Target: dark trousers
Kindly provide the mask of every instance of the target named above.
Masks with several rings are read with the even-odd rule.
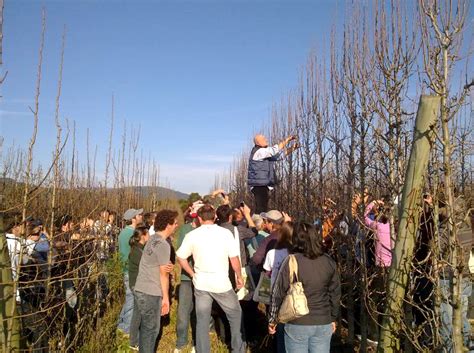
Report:
[[[269,191],[268,187],[266,186],[254,186],[251,191],[254,195],[255,199],[255,213],[258,214],[268,211]]]

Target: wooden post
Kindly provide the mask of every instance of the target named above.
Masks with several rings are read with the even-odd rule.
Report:
[[[7,243],[6,235],[4,229],[4,217],[3,213],[0,213],[0,320],[1,326],[0,341],[0,345],[2,352],[15,352],[19,351],[20,341],[20,328],[19,321],[16,309],[16,294],[14,289],[11,263]]]
[[[422,199],[421,195],[429,158],[434,130],[440,107],[440,96],[421,96],[418,109],[415,125],[413,141],[405,178],[399,215],[399,226],[392,257],[392,263],[390,268],[387,292],[387,302],[381,330],[378,350],[385,353],[400,352],[400,343],[399,334],[403,320],[403,303],[410,274],[416,235],[419,221],[421,203]]]

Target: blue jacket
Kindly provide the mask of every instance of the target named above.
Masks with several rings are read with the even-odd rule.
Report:
[[[258,146],[254,146],[251,152],[248,165],[248,187],[263,186],[274,186],[276,182],[274,167],[274,163],[278,160],[279,154],[263,160],[253,160],[253,157],[257,150],[263,147]]]

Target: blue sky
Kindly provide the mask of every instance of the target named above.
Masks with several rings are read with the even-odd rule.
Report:
[[[8,77],[3,89],[1,127],[5,148],[14,143],[26,148],[32,129],[33,118],[27,107],[33,104],[41,27],[41,7],[46,9],[47,23],[41,93],[39,138],[35,150],[35,161],[46,165],[50,161],[55,139],[54,110],[63,26],[67,28],[60,116],[62,120],[76,120],[79,157],[85,163],[86,128],[90,129],[92,151],[96,143],[98,147],[97,171],[104,170],[110,120],[111,95],[115,95],[115,123],[114,146],[118,149],[124,119],[130,125],[141,126],[140,144],[145,156],[151,155],[160,164],[162,183],[181,191],[206,193],[212,185],[215,173],[226,170],[235,156],[248,146],[253,132],[259,129],[268,118],[271,104],[296,85],[299,71],[311,49],[329,46],[330,30],[334,21],[344,15],[333,1],[113,1],[45,1],[7,0],[5,4],[4,33],[4,70],[8,70]]]
[[[33,125],[33,117],[28,107],[33,105],[41,28],[41,8],[46,8],[47,23],[40,105],[40,124],[34,162],[49,165],[55,142],[54,111],[63,27],[67,28],[60,116],[64,125],[65,119],[76,121],[79,158],[84,164],[86,157],[86,130],[90,129],[91,151],[97,146],[97,175],[103,174],[110,126],[111,96],[115,95],[115,119],[114,148],[119,149],[124,119],[129,126],[141,127],[140,149],[146,157],[154,158],[160,165],[161,183],[183,192],[207,193],[213,183],[215,174],[228,170],[233,158],[249,146],[252,136],[268,121],[271,107],[297,85],[298,77],[310,51],[328,53],[332,25],[340,30],[344,19],[344,5],[352,1],[334,0],[283,1],[273,0],[191,0],[187,1],[117,0],[44,0],[5,0],[4,16],[3,70],[9,71],[1,93],[3,97],[0,110],[0,131],[5,140],[4,150],[13,144],[27,148]],[[71,153],[70,143],[66,155]]]

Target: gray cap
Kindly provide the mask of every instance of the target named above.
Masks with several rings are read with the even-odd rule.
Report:
[[[262,218],[272,222],[272,223],[276,223],[278,224],[283,222],[284,218],[283,214],[280,211],[276,210],[269,210],[271,211],[261,213],[260,215]]]
[[[136,216],[143,213],[143,208],[139,209],[129,209],[124,213],[123,218],[123,219],[127,221],[131,220]]]

